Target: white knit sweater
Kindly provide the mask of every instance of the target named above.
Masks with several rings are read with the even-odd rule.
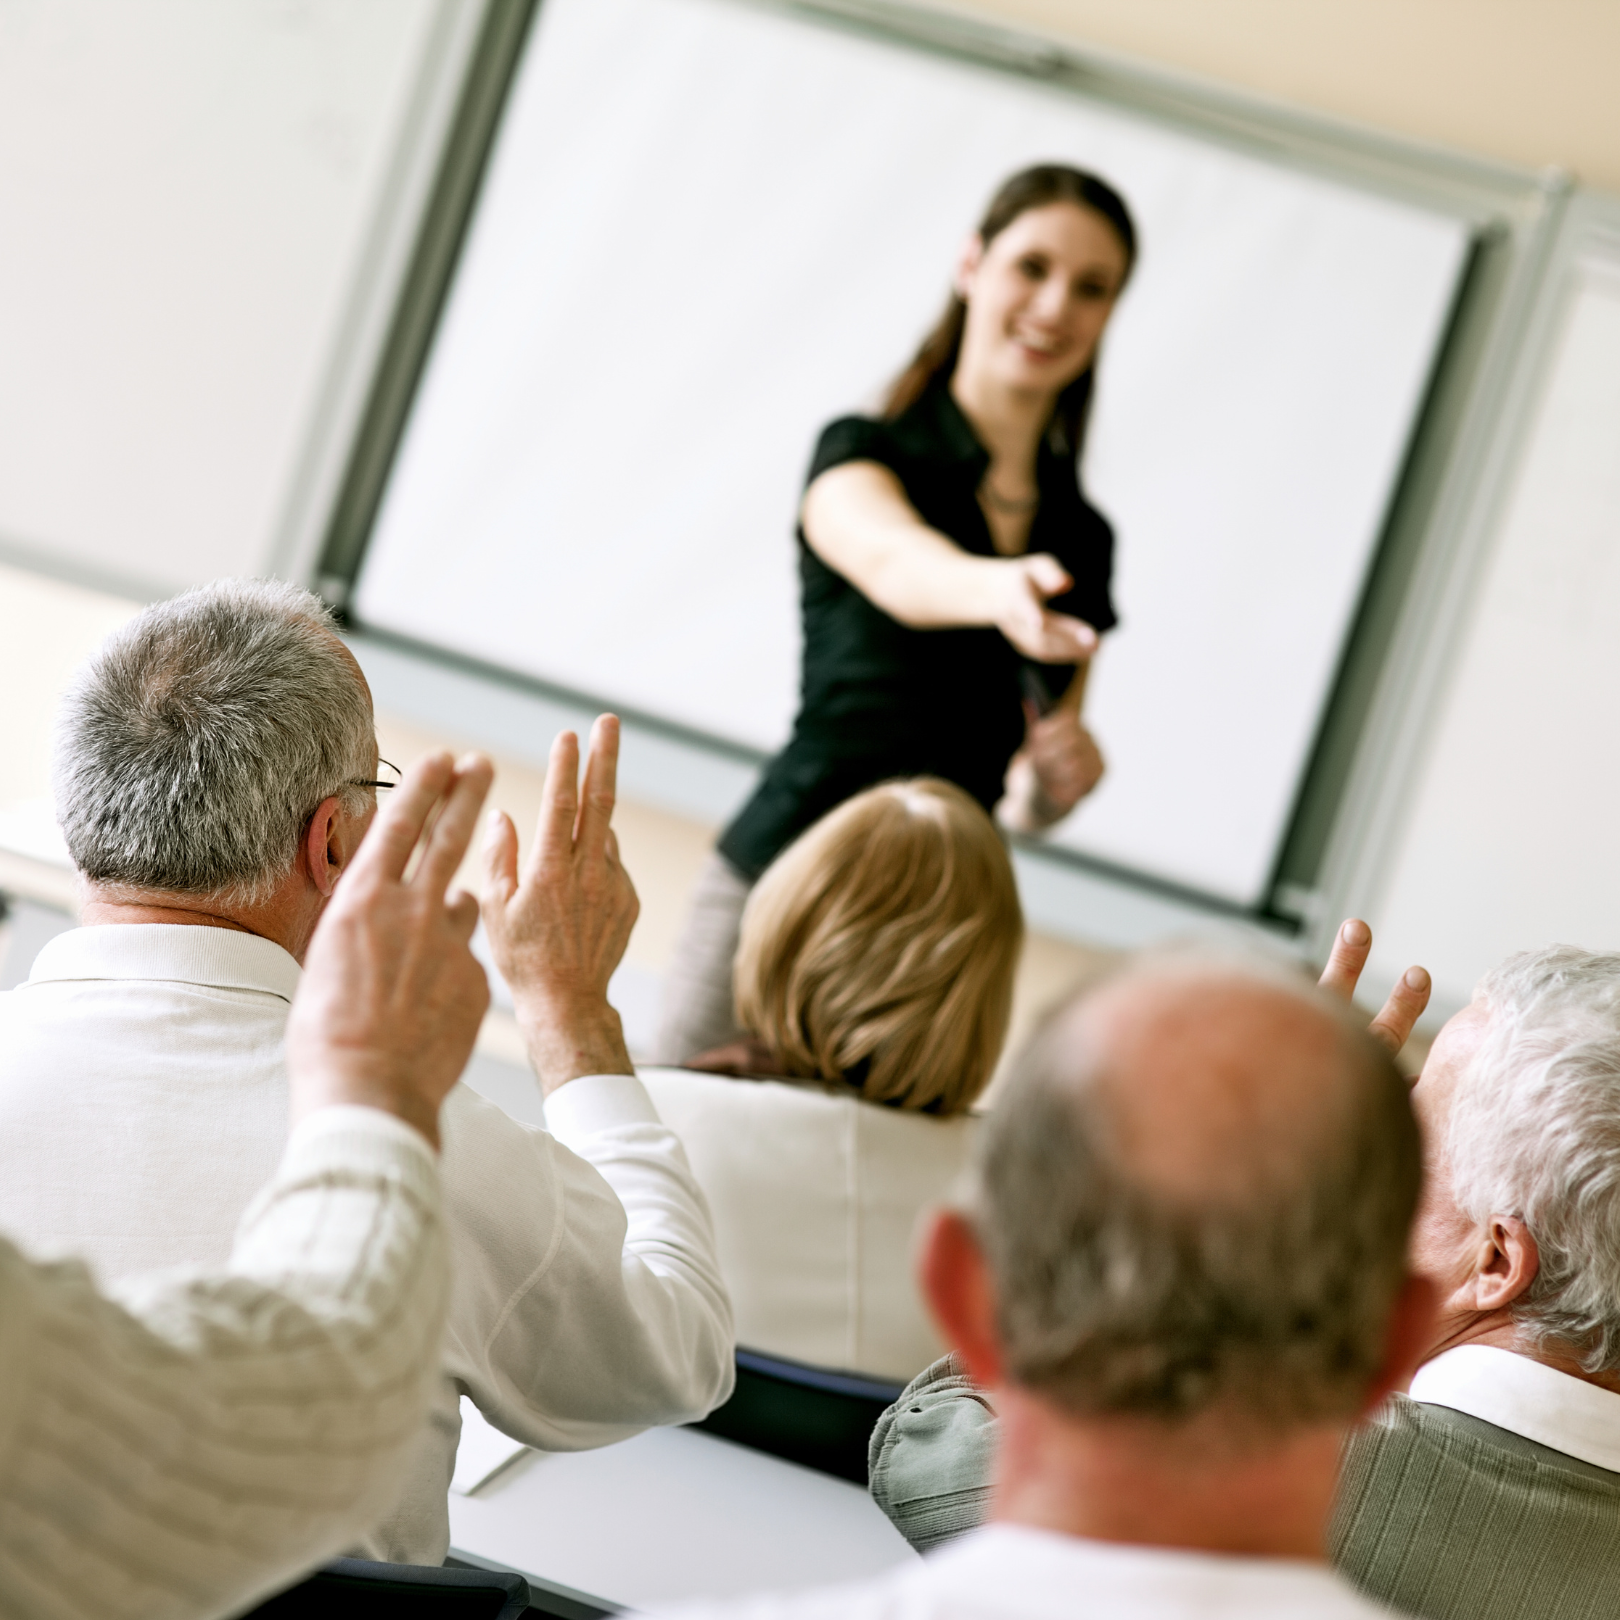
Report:
[[[227,1271],[178,1271],[127,1280],[107,1297],[80,1261],[34,1264],[0,1241],[0,1612],[8,1616],[189,1617],[233,1612],[349,1546],[398,1492],[398,1468],[418,1438],[434,1382],[449,1283],[436,1158],[421,1137],[398,1120],[369,1108],[325,1108],[294,1131],[275,1177],[245,1214]]]

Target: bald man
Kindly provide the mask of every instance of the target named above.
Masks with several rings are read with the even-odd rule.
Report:
[[[1409,1396],[1394,1396],[1346,1442],[1329,1539],[1332,1561],[1363,1593],[1427,1620],[1603,1620],[1620,1613],[1620,1135],[1620,956],[1555,946],[1511,958],[1481,981],[1473,1001],[1439,1032],[1412,1097],[1425,1139],[1425,1192],[1411,1241],[1415,1264],[1437,1284],[1440,1307]],[[872,1492],[915,1546],[932,1548],[981,1522],[988,1508],[997,1428],[990,1398],[948,1357],[923,1374],[880,1422],[872,1444]],[[1396,1048],[1422,1006],[1427,977],[1412,969],[1373,1030]],[[1349,997],[1371,941],[1364,924],[1347,923],[1323,981]]]
[[[1369,1617],[1390,1613],[1357,1594],[1326,1562],[1326,1530],[1346,1431],[1409,1377],[1435,1318],[1434,1287],[1408,1270],[1408,1238],[1421,1178],[1417,1124],[1389,1051],[1352,1022],[1342,1002],[1266,965],[1179,956],[1146,962],[1059,1011],[1021,1058],[986,1129],[961,1206],[937,1213],[923,1236],[919,1270],[929,1303],[971,1382],[993,1402],[1000,1428],[987,1523],[926,1560],[867,1584],[724,1610],[762,1617],[1126,1616]]]

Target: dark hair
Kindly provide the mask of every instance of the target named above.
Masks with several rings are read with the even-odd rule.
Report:
[[[1125,272],[1127,279],[1136,259],[1137,241],[1134,223],[1124,200],[1111,186],[1092,174],[1061,164],[1038,164],[1014,174],[998,188],[976,230],[985,246],[1026,211],[1064,201],[1099,214],[1113,228],[1125,253]],[[965,323],[967,304],[953,288],[942,316],[924,339],[912,360],[892,383],[883,404],[883,417],[891,420],[903,414],[937,377],[948,377],[957,364]],[[1048,432],[1056,450],[1078,456],[1083,445],[1092,392],[1094,363],[1060,393]]]

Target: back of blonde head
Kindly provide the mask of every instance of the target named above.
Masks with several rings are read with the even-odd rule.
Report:
[[[739,1020],[771,1050],[787,1075],[857,1082],[863,1098],[902,1107],[948,1114],[965,1111],[988,1082],[1005,1039],[1023,924],[1011,865],[1001,839],[983,809],[960,789],[939,779],[921,778],[871,788],[825,816],[780,855],[755,886],[744,915],[735,973]]]

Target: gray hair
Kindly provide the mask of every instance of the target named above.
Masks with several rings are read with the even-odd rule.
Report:
[[[73,859],[87,879],[125,889],[261,901],[293,864],[308,819],[324,799],[337,794],[352,814],[367,806],[367,790],[352,784],[374,775],[375,731],[369,695],[318,598],[279,581],[224,580],[153,605],[108,639],[67,692],[58,720],[53,777],[56,813]]]
[[[1446,1146],[1455,1203],[1474,1220],[1509,1214],[1523,1220],[1539,1247],[1539,1274],[1513,1310],[1518,1327],[1535,1343],[1555,1342],[1575,1350],[1587,1372],[1620,1371],[1620,957],[1560,945],[1512,956],[1482,980],[1475,993],[1490,1014],[1482,1039],[1452,1101]]]
[[[1296,978],[1252,966],[1240,976],[1293,994],[1321,1010],[1340,1030],[1341,1097],[1282,1163],[1258,1150],[1238,1196],[1175,1199],[1147,1184],[1120,1144],[1108,1056],[1061,1010],[1023,1053],[980,1141],[966,1206],[995,1280],[999,1328],[1010,1378],[1077,1415],[1130,1415],[1180,1423],[1214,1407],[1269,1428],[1354,1414],[1383,1360],[1389,1312],[1407,1274],[1407,1244],[1421,1181],[1421,1149],[1406,1086],[1390,1058],[1345,1012]],[[1217,976],[1239,976],[1229,961]]]

